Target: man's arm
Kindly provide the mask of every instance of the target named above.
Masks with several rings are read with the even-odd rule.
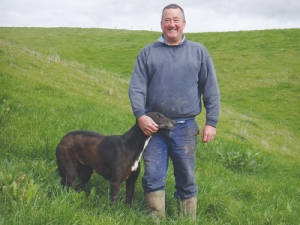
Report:
[[[140,53],[137,58],[136,62],[131,78],[129,86],[129,90],[128,92],[130,100],[133,113],[136,118],[138,118],[141,116],[145,115],[145,109],[147,90],[147,81],[148,83],[146,72],[146,66],[144,61]]]
[[[207,57],[205,61],[205,65],[203,70],[202,73],[202,80],[204,76],[206,81],[202,82],[202,89],[203,99],[204,105],[206,109],[206,123],[202,131],[201,138],[203,143],[204,142],[208,142],[212,141],[215,137],[216,133],[216,127],[219,119],[220,105],[220,94],[217,79],[216,74],[212,60],[210,57]]]

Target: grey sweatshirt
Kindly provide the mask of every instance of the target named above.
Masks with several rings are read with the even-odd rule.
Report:
[[[185,40],[179,46],[170,46],[159,41],[148,45],[143,48],[137,57],[136,62],[129,86],[129,95],[133,112],[136,118],[141,116],[150,111],[159,112],[163,113],[165,116],[175,120],[183,120],[194,117],[200,113],[202,109],[202,100],[206,109],[206,124],[216,127],[219,117],[220,95],[214,66],[211,58],[206,48],[201,44]]]

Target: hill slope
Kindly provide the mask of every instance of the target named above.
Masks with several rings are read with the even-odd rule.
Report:
[[[45,28],[0,28],[0,126],[0,153],[1,157],[0,176],[0,198],[4,206],[0,211],[2,216],[1,223],[16,224],[29,221],[33,224],[50,223],[96,223],[111,224],[127,222],[144,224],[148,223],[143,206],[142,188],[138,181],[133,209],[124,208],[122,204],[110,209],[107,192],[108,184],[95,173],[85,192],[64,193],[60,188],[58,179],[55,175],[56,165],[54,153],[55,147],[60,139],[66,132],[76,129],[88,129],[106,134],[123,133],[135,122],[131,112],[127,91],[130,76],[136,56],[142,47],[156,39],[160,33],[133,31],[93,29]],[[198,219],[203,224],[259,224],[266,223],[297,224],[300,211],[299,202],[299,168],[299,132],[300,64],[299,29],[220,33],[186,34],[189,39],[204,43],[212,55],[217,71],[222,97],[222,111],[216,140],[210,145],[199,143],[197,154],[197,181],[199,186]],[[175,204],[172,196],[174,183],[170,167],[167,191],[167,203],[168,221],[177,223]],[[199,126],[203,125],[203,116],[198,116]]]

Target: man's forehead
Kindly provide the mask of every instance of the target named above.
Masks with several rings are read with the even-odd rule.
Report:
[[[165,9],[163,13],[163,17],[165,18],[166,17],[170,17],[174,18],[177,17],[181,17],[183,16],[181,11],[178,7],[178,9]]]

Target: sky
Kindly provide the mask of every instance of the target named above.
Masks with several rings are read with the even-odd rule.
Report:
[[[300,0],[204,0],[179,0],[175,1],[157,0],[130,0],[126,1],[116,0],[0,0],[0,27],[67,27],[100,28],[138,30],[161,31],[160,24],[162,8],[171,3],[179,4],[184,10],[186,19],[186,26],[184,32],[216,32],[256,30],[275,29],[300,28]]]

